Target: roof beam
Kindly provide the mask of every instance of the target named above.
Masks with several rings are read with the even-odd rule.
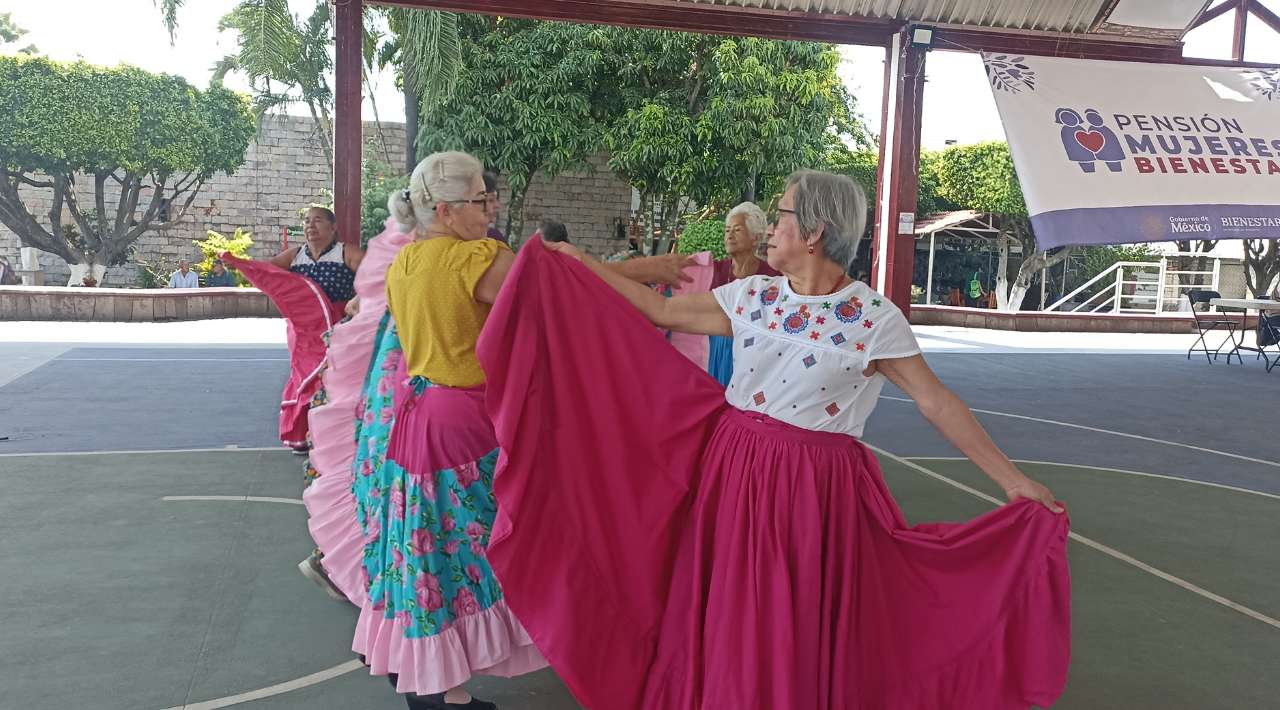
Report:
[[[1245,45],[1249,10],[1249,0],[1236,0],[1237,7],[1234,22],[1232,50],[1232,57],[1237,63],[1244,60]]]
[[[368,4],[393,5],[470,13],[627,26],[728,35],[744,35],[778,39],[883,46],[906,24],[900,21],[841,15],[787,11],[734,5],[695,3],[672,0],[368,0]],[[1159,62],[1180,61],[1180,44],[1075,34],[993,29],[972,26],[923,23],[936,27],[934,48],[970,51],[1009,52],[1034,55]]]
[[[1258,0],[1252,0],[1250,6],[1250,10],[1255,16],[1266,24],[1273,30],[1280,33],[1280,16],[1278,16],[1266,7]]]
[[[664,0],[373,0],[367,4],[393,5],[467,13],[696,32],[709,34],[757,36],[772,39],[814,41],[838,44],[886,45],[891,37],[905,25],[902,21],[765,9],[761,8],[703,4]]]
[[[1103,38],[1074,34],[997,30],[959,25],[941,25],[935,32],[934,48],[938,49],[976,52],[1011,53],[1040,56],[1162,63],[1178,63],[1182,61],[1182,43],[1160,43],[1123,38]]]
[[[1224,0],[1222,3],[1202,13],[1192,24],[1189,29],[1194,29],[1203,25],[1215,19],[1236,7],[1235,0]]]

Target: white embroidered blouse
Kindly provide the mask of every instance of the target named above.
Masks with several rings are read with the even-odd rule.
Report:
[[[921,352],[904,314],[892,302],[858,281],[830,295],[804,296],[793,293],[785,276],[755,276],[734,281],[713,290],[713,294],[733,324],[734,374],[725,394],[729,403],[742,410],[760,413],[805,429],[860,436],[879,396],[886,378],[877,372],[870,377],[862,375],[873,360],[907,357]]]

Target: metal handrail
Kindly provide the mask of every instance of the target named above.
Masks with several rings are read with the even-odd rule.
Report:
[[[1179,299],[1181,291],[1207,288],[1217,290],[1220,277],[1220,260],[1215,257],[1191,253],[1179,253],[1164,256],[1157,262],[1139,262],[1129,261],[1117,262],[1048,307],[1045,311],[1054,311],[1091,288],[1097,288],[1097,292],[1072,308],[1071,312],[1087,311],[1095,314],[1109,307],[1111,312],[1143,312],[1162,313],[1167,303]],[[1191,270],[1183,271],[1171,268],[1169,256],[1189,256],[1215,259],[1212,271]],[[1209,283],[1178,284],[1179,277],[1209,277]],[[1154,289],[1155,293],[1123,294],[1124,287],[1142,287]],[[1131,308],[1124,305],[1126,300],[1153,303],[1150,307]],[[1139,280],[1138,273],[1154,278]],[[1106,284],[1099,289],[1098,283]],[[1195,278],[1199,282],[1205,279]]]
[[[1117,262],[1070,293],[1066,295],[1045,309],[1051,311],[1055,310],[1062,304],[1067,302],[1080,293],[1113,272],[1126,266],[1158,266],[1158,263],[1152,262]],[[1094,299],[1091,298],[1080,305],[1082,307]],[[1079,308],[1073,310],[1079,310]]]

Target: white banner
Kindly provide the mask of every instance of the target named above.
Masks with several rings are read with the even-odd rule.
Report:
[[[988,54],[983,57],[1040,248],[1045,249],[1066,245],[1181,240],[1280,238],[1280,70],[1154,64]]]

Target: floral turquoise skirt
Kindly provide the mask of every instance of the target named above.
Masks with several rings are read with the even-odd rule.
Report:
[[[397,673],[400,692],[437,693],[456,686],[478,673],[512,676],[547,665],[506,605],[485,553],[496,508],[491,483],[499,452],[483,407],[483,392],[435,386],[425,379],[405,377],[400,342],[388,315],[370,371],[357,425],[357,452],[354,460],[356,513],[364,537],[363,566],[369,596],[362,609],[353,649],[365,656],[374,674]],[[394,437],[396,456],[390,456]]]

